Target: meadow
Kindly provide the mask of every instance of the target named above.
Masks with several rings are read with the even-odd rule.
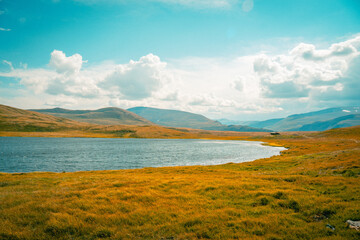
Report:
[[[360,232],[348,227],[346,220],[360,220],[360,126],[317,133],[270,135],[237,133],[232,136],[212,136],[210,138],[254,140],[288,148],[281,155],[240,164],[233,163],[211,166],[148,168],[133,170],[74,172],[55,173],[45,172],[8,174],[0,173],[0,239],[173,239],[352,239],[360,239]]]

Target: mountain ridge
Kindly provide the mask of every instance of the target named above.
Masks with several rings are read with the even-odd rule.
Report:
[[[194,113],[184,111],[168,109],[163,109],[141,106],[143,107],[136,107],[127,109],[127,110],[135,113],[155,123],[163,126],[174,127],[188,128],[208,130],[221,131],[226,131],[249,132],[270,132],[271,130],[240,125],[224,125],[218,121],[212,120],[202,115]]]
[[[354,106],[350,106],[346,107],[341,107],[329,108],[311,112],[296,114],[289,115],[288,117],[275,119],[270,119],[263,121],[254,121],[247,123],[248,126],[255,127],[261,127],[268,128],[272,129],[276,131],[309,131],[304,129],[312,129],[311,131],[319,131],[331,129],[332,125],[335,129],[339,126],[353,126],[360,125],[360,122],[357,117],[345,119],[340,118],[349,115],[356,115],[360,114],[360,107]],[[324,125],[329,124],[327,128],[320,126],[322,121]],[[341,121],[343,125],[338,125],[334,122]],[[324,123],[329,121],[332,123]],[[309,125],[314,124],[311,126]]]
[[[86,122],[95,124],[106,125],[154,125],[154,123],[131,112],[124,109],[113,107],[108,107],[106,108],[102,108],[94,110],[71,110],[62,108],[44,109],[29,109],[33,111],[52,115],[54,116],[66,118],[81,122]]]

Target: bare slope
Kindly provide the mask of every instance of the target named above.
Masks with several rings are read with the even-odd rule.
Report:
[[[42,137],[102,137],[111,138],[118,137],[125,138],[129,137],[134,138],[189,138],[204,137],[204,138],[215,137],[210,131],[203,131],[201,134],[195,131],[190,133],[190,130],[182,129],[167,128],[155,125],[138,126],[134,125],[100,125],[81,122],[36,112],[0,105],[0,136]]]
[[[32,131],[44,132],[48,131],[49,132],[62,130],[67,129],[85,129],[90,127],[90,124],[82,123],[78,122],[68,119],[31,111],[10,107],[11,106],[0,105],[0,131],[13,131],[34,132]]]

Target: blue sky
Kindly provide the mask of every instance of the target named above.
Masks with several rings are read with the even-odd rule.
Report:
[[[0,83],[0,103],[23,108],[39,108],[62,107],[75,109],[84,108],[91,109],[110,106],[126,108],[141,105],[146,106],[177,109],[201,113],[212,118],[228,118],[240,120],[262,119],[342,105],[359,105],[360,96],[354,90],[360,90],[359,65],[360,0],[304,0],[300,1],[278,0],[142,0],[0,0]]]

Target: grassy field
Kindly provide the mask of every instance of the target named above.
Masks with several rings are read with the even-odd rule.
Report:
[[[346,219],[360,220],[360,126],[317,133],[301,134],[288,134],[277,136],[270,136],[254,133],[223,136],[217,138],[260,140],[272,145],[279,145],[289,148],[280,155],[247,163],[210,166],[150,168],[134,170],[98,171],[67,173],[40,173],[0,174],[0,239],[246,239],[360,239],[360,232],[347,227]],[[210,138],[216,138],[215,132]]]

